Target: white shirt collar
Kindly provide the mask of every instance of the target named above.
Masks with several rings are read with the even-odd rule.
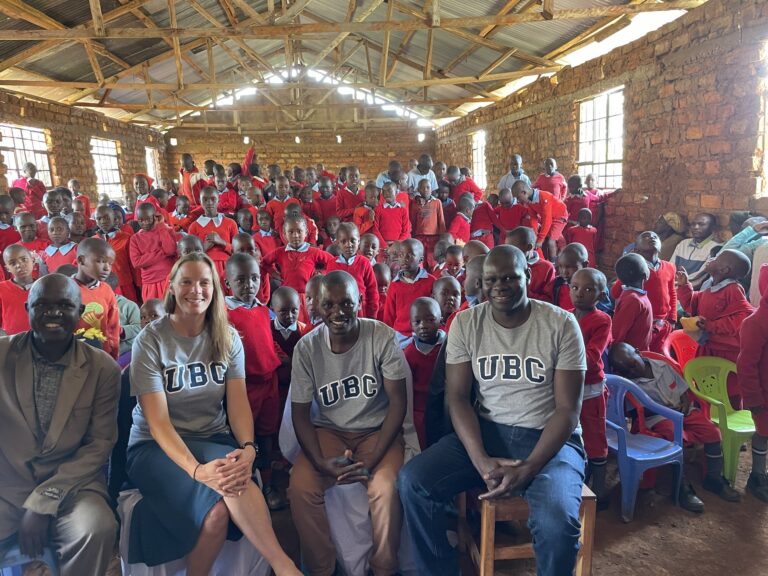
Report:
[[[248,304],[238,299],[233,296],[225,296],[225,302],[228,308],[232,310],[242,307],[248,309],[252,309],[258,307],[262,305],[258,299],[254,299],[253,304]]]
[[[292,333],[298,331],[298,322],[295,322],[288,327],[284,327],[279,321],[277,317],[273,320],[273,324],[276,330],[286,339],[288,339]]]
[[[735,279],[724,279],[720,281],[720,282],[709,287],[709,291],[713,293],[721,290],[728,286],[728,285],[738,283]]]
[[[355,260],[357,255],[353,255],[350,259],[347,260],[344,256],[340,254],[336,261],[336,262],[340,264],[344,264],[348,266],[352,266]]]
[[[296,248],[294,248],[289,244],[285,246],[285,251],[287,252],[291,251],[300,252],[306,252],[309,250],[310,246],[308,242],[304,242],[300,247]]]
[[[58,252],[64,255],[68,254],[71,250],[77,246],[75,242],[69,242],[61,246],[57,247],[50,245],[46,247],[45,251],[48,256],[54,256]]]
[[[223,220],[224,216],[221,214],[217,214],[216,217],[212,218],[202,215],[196,221],[203,227],[207,226],[210,222],[214,222],[216,227],[220,226]]]
[[[402,270],[398,272],[398,273],[393,281],[402,281],[406,283],[412,284],[416,282],[429,276],[427,272],[424,268],[420,268],[419,272],[414,280],[410,279],[404,276]]]

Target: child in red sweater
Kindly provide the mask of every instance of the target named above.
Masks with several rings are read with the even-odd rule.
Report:
[[[285,507],[287,503],[278,490],[272,483],[272,472],[270,460],[272,449],[272,436],[278,433],[281,419],[279,390],[276,371],[281,364],[272,334],[269,308],[257,299],[261,281],[258,262],[248,254],[239,253],[234,255],[226,262],[226,284],[233,295],[225,298],[229,322],[237,331],[241,338],[246,360],[246,387],[248,399],[253,416],[255,441],[258,447],[256,465],[260,472],[264,486],[264,496],[271,511]]]
[[[447,246],[445,254],[445,264],[442,270],[441,276],[449,276],[455,278],[461,286],[464,282],[465,272],[463,253],[462,247],[454,244]]]
[[[316,209],[318,216],[317,224],[321,229],[325,229],[325,223],[330,216],[336,216],[336,197],[334,193],[334,189],[333,184],[330,178],[326,176],[321,176],[318,181],[318,190],[319,196],[313,201],[317,204]]]
[[[570,243],[577,242],[583,245],[587,249],[589,266],[594,268],[596,265],[596,247],[597,229],[591,225],[592,219],[592,212],[587,208],[582,208],[578,214],[578,225],[567,228],[564,235],[565,242]]]
[[[495,209],[496,217],[496,223],[502,234],[505,234],[514,229],[523,226],[538,230],[538,219],[532,218],[532,214],[525,205],[515,202],[511,189],[505,188],[500,191],[499,195],[500,205]]]
[[[436,198],[432,196],[429,181],[425,179],[418,183],[417,194],[411,202],[410,212],[412,232],[414,238],[420,241],[423,247],[423,251],[427,256],[427,265],[431,268],[434,264],[432,254],[440,235],[446,232],[445,224],[442,209],[442,203]]]
[[[445,326],[447,321],[457,310],[461,304],[461,285],[456,278],[449,276],[444,276],[435,280],[432,291],[432,298],[438,303],[440,311],[440,327]]]
[[[547,292],[553,304],[567,311],[573,311],[574,307],[570,295],[570,282],[573,275],[579,270],[587,267],[587,251],[581,244],[575,243],[567,245],[557,257],[557,275],[551,285],[547,288]]]
[[[318,231],[317,226],[313,219],[310,218],[302,212],[301,206],[296,204],[288,204],[285,208],[284,220],[289,217],[294,218],[303,218],[307,226],[307,234],[304,240],[312,246],[316,246],[318,243]],[[284,230],[280,229],[281,234],[280,239],[283,244],[288,243],[284,235]]]
[[[369,182],[364,189],[364,202],[359,205],[353,210],[352,221],[358,229],[360,234],[371,232],[378,233],[378,230],[375,225],[375,211],[379,204],[379,192],[374,182]]]
[[[379,301],[376,281],[370,261],[358,254],[358,248],[360,240],[359,233],[354,224],[345,222],[339,226],[336,243],[340,251],[339,257],[327,266],[327,272],[335,270],[342,270],[351,274],[357,283],[361,298],[360,309],[360,315],[367,318],[376,319],[378,313]]]
[[[69,237],[69,225],[65,217],[57,216],[50,219],[48,226],[48,235],[50,243],[45,250],[43,256],[43,260],[48,271],[51,273],[55,272],[59,267],[66,264],[75,265],[77,258],[77,244],[71,241]]]
[[[41,264],[44,268],[43,256],[45,249],[48,245],[48,241],[38,238],[38,224],[34,217],[34,215],[28,212],[21,212],[15,216],[15,227],[20,236],[18,243],[28,249],[34,262],[33,278],[38,279],[41,275]],[[44,269],[44,273],[49,272]]]
[[[256,220],[259,229],[253,234],[254,240],[262,255],[266,255],[275,250],[282,245],[280,238],[279,233],[273,229],[273,220],[271,214],[265,210],[258,210]]]
[[[495,211],[490,202],[484,201],[476,203],[473,211],[470,226],[470,235],[472,239],[482,241],[489,249],[494,247],[495,243],[493,234],[494,228],[497,224],[497,219]]]
[[[302,300],[306,289],[307,282],[318,270],[327,268],[335,260],[333,256],[308,244],[305,240],[307,228],[305,219],[301,216],[287,218],[284,223],[284,234],[288,244],[265,255],[262,261],[263,272],[277,276],[282,281],[282,285],[295,289]]]
[[[360,181],[360,174],[359,169],[355,166],[351,166],[347,168],[347,174],[345,183],[337,187],[336,194],[336,213],[342,222],[348,222],[352,221],[354,211],[365,199],[363,191],[359,189]]]
[[[397,201],[393,182],[386,182],[382,189],[382,202],[375,209],[375,228],[382,242],[386,245],[393,241],[397,241],[404,240],[411,236],[411,222],[409,217],[408,208],[401,206]]]
[[[122,296],[136,303],[139,301],[133,279],[134,273],[130,260],[129,248],[131,235],[117,229],[114,211],[108,206],[100,205],[96,211],[97,232],[95,236],[109,243],[115,253],[115,258],[113,269],[118,281],[119,290]]]
[[[319,246],[324,249],[335,243],[337,231],[341,221],[339,217],[334,214],[329,216],[326,220],[324,228],[319,234]]]
[[[552,303],[553,299],[552,290],[556,275],[554,265],[547,260],[543,259],[535,248],[536,244],[536,235],[533,229],[524,226],[520,226],[506,233],[505,243],[515,246],[523,252],[526,256],[531,276],[527,290],[529,298]]]
[[[565,178],[557,170],[557,161],[553,158],[547,158],[544,163],[544,172],[539,175],[536,180],[531,186],[532,188],[542,190],[552,194],[558,200],[563,201],[566,197],[568,191],[568,187]]]
[[[225,264],[231,253],[231,240],[239,231],[235,221],[218,212],[219,193],[215,188],[208,186],[202,189],[200,200],[205,213],[189,226],[189,234],[196,236],[202,241],[207,255],[211,258],[215,265],[223,285],[226,279]]]
[[[579,324],[586,352],[587,362],[580,419],[583,439],[588,461],[587,480],[591,476],[592,488],[596,495],[601,508],[607,508],[610,502],[607,498],[605,483],[608,448],[606,433],[606,413],[607,391],[602,356],[608,345],[611,335],[611,318],[605,313],[595,308],[606,288],[606,279],[602,272],[591,268],[586,268],[577,271],[571,279],[571,295],[574,306],[574,314]]]
[[[391,269],[384,263],[378,263],[373,266],[374,276],[376,281],[379,297],[379,308],[376,319],[383,322],[384,312],[388,291],[391,281]]]
[[[677,292],[675,284],[676,271],[673,264],[660,259],[661,241],[656,233],[652,231],[644,231],[636,238],[634,252],[644,257],[648,265],[650,275],[644,286],[652,308],[654,318],[652,339],[649,349],[654,352],[663,353],[666,340],[677,322]],[[621,285],[618,281],[611,289],[611,296],[615,301],[621,294]]]
[[[445,181],[438,181],[437,197],[442,202],[445,223],[447,227],[450,227],[457,212],[457,203],[451,198],[451,186]]]
[[[410,306],[416,298],[431,295],[435,279],[432,275],[428,274],[422,266],[424,259],[424,247],[417,239],[408,239],[400,243],[402,253],[400,270],[390,285],[388,292],[383,321],[397,332],[398,341],[401,342],[411,336],[412,332],[410,324]]]
[[[278,348],[278,353],[281,363],[277,370],[278,382],[281,404],[280,414],[282,414],[286,401],[291,380],[291,367],[293,351],[300,338],[308,332],[308,326],[302,322],[298,321],[300,302],[298,293],[293,289],[282,285],[272,294],[271,307],[274,317],[271,328],[273,340]]]
[[[199,253],[204,253],[203,245],[201,241],[198,237],[186,234],[180,238],[177,243],[177,247],[178,259],[188,254],[196,252]]]
[[[28,314],[26,306],[29,290],[34,282],[33,272],[35,264],[34,258],[29,250],[20,244],[10,244],[2,253],[4,265],[11,275],[11,279],[0,282],[0,326],[5,335],[10,336],[30,329]],[[30,213],[33,223],[35,218]]]
[[[141,229],[131,237],[129,244],[129,256],[133,268],[139,271],[141,279],[141,294],[143,302],[154,298],[163,299],[167,290],[170,272],[177,257],[176,234],[164,223],[161,215],[157,214],[153,205],[144,203],[137,211],[137,220]]]
[[[266,208],[272,218],[274,228],[277,230],[282,230],[286,204],[294,203],[300,206],[300,201],[290,196],[291,191],[290,182],[286,177],[280,175],[275,182],[276,196],[267,203]]]
[[[737,372],[745,409],[750,410],[756,430],[752,438],[752,467],[747,484],[747,489],[757,498],[768,504],[768,474],[766,470],[766,456],[768,452],[768,329],[768,265],[763,265],[760,271],[759,280],[761,299],[758,309],[742,323],[740,337],[740,352],[737,359]]]
[[[176,200],[175,209],[172,213],[169,214],[168,221],[172,228],[177,232],[181,231],[188,232],[189,226],[196,220],[198,216],[202,214],[202,209],[198,208],[190,212],[190,204],[189,199],[185,196],[178,196]]]
[[[697,320],[697,326],[702,331],[696,356],[716,356],[733,362],[737,361],[740,348],[739,335],[742,322],[753,313],[754,309],[748,301],[742,286],[737,282],[749,273],[751,265],[748,257],[739,251],[727,249],[721,251],[714,260],[705,265],[707,273],[711,276],[712,284],[709,288],[695,292],[688,279],[687,273],[682,267],[678,268],[676,279],[679,300],[684,310]],[[730,374],[728,380],[728,392],[733,408],[739,410],[742,404],[741,395],[736,374]]]
[[[534,219],[539,223],[537,235],[537,249],[545,249],[544,254],[550,261],[554,261],[557,254],[557,243],[560,239],[567,223],[567,210],[564,204],[546,190],[533,189],[522,181],[516,181],[512,188],[513,195],[521,205],[525,206],[529,210],[532,222],[531,227],[536,228],[533,224]]]
[[[358,248],[358,253],[364,257],[370,262],[372,266],[377,263],[380,250],[380,240],[376,235],[369,233],[361,236],[359,250]]]
[[[475,203],[471,195],[465,194],[459,200],[457,210],[448,231],[454,238],[456,243],[461,246],[469,242],[471,235],[471,224],[473,217],[473,213],[475,210]]]
[[[74,277],[80,289],[82,302],[84,309],[78,327],[88,337],[87,330],[97,329],[101,334],[103,350],[117,360],[119,353],[120,329],[119,312],[115,295],[111,287],[105,281],[110,274],[115,256],[113,249],[107,242],[96,238],[86,238],[77,247],[77,272]]]
[[[653,317],[651,305],[643,286],[650,276],[647,264],[644,258],[638,254],[631,253],[624,256],[617,261],[615,269],[617,277],[622,286],[622,292],[616,302],[612,328],[612,338],[614,342],[624,342],[639,350],[644,351],[649,349],[652,335]]]
[[[8,246],[19,241],[21,238],[18,232],[13,225],[15,203],[10,196],[4,195],[0,197],[0,254]],[[4,275],[4,271],[0,271],[0,273]]]
[[[232,243],[232,255],[240,253],[248,254],[260,265],[262,258],[262,254],[256,245],[252,236],[245,233],[240,233],[233,238]],[[269,302],[271,293],[270,278],[268,274],[264,274],[260,276],[260,285],[259,290],[256,296],[259,301],[263,303]]]
[[[430,383],[437,359],[447,334],[440,329],[441,321],[440,310],[437,303],[434,299],[426,297],[418,297],[412,304],[410,308],[410,321],[413,337],[404,343],[404,355],[411,371],[413,382],[413,419],[421,449],[426,449],[426,438],[425,417],[429,394]]]

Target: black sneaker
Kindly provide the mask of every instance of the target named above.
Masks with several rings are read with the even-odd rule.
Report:
[[[747,484],[747,490],[758,499],[764,502],[768,503],[768,474],[760,474],[752,472],[749,476]]]
[[[691,485],[682,485],[679,494],[679,505],[685,510],[696,513],[704,513],[704,503],[696,494]]]
[[[715,493],[723,499],[729,502],[740,502],[741,498],[741,494],[733,488],[730,485],[726,479],[722,477],[705,476],[702,485],[705,490]]]
[[[279,490],[270,485],[264,487],[263,492],[267,505],[270,511],[276,511],[284,509],[288,504],[287,500],[282,495]]]

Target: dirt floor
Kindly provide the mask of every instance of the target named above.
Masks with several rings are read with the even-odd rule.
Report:
[[[674,506],[669,496],[671,474],[659,474],[658,491],[645,491],[639,495],[633,522],[625,525],[620,518],[620,489],[616,468],[609,463],[609,481],[614,485],[611,509],[598,513],[593,564],[593,576],[768,576],[768,505],[745,493],[740,504],[727,503],[700,487],[703,454],[692,452],[687,455],[686,473],[706,505],[705,514],[695,515]],[[287,510],[272,514],[275,529],[282,544],[295,560],[299,559],[298,541]],[[496,573],[500,576],[535,576],[535,565],[532,560],[497,562]],[[750,464],[750,455],[747,451],[742,456],[736,487],[743,493]],[[462,559],[463,575],[469,576],[475,573],[466,557]],[[116,560],[107,576],[120,576],[119,564]],[[40,576],[48,571],[32,569],[25,572],[25,576]]]

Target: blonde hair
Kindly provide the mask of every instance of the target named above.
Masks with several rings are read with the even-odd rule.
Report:
[[[223,293],[217,271],[213,262],[205,253],[197,252],[192,252],[180,258],[174,265],[170,273],[169,286],[174,282],[184,264],[191,262],[201,262],[207,265],[211,273],[213,288],[213,296],[206,312],[206,327],[209,332],[212,346],[212,359],[223,363],[227,360],[232,346],[233,336],[228,320]],[[164,298],[164,308],[169,315],[175,312],[176,306],[176,298],[169,289]]]

